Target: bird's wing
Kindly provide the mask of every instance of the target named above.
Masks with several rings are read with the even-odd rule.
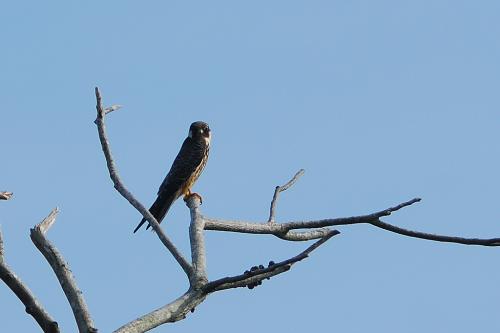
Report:
[[[158,195],[164,192],[168,193],[179,190],[199,166],[202,162],[206,148],[201,144],[188,137],[184,141],[182,146],[177,156],[174,161],[170,170],[158,190]]]
[[[194,141],[189,137],[184,140],[182,147],[174,161],[170,170],[159,188],[157,198],[149,210],[156,219],[160,223],[168,211],[170,207],[177,198],[182,195],[181,191],[185,183],[191,176],[199,166],[202,163],[206,147],[201,144]],[[143,218],[134,231],[134,233],[147,221]],[[150,227],[149,223],[146,229]]]

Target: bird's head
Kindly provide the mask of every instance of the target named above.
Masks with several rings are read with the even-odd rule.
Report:
[[[204,139],[209,145],[211,137],[211,132],[209,127],[207,123],[201,121],[197,121],[197,122],[192,123],[190,127],[188,136],[193,139]]]

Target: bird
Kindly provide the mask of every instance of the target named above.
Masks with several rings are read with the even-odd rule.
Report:
[[[211,131],[207,123],[200,121],[191,123],[187,137],[184,141],[179,152],[174,161],[169,171],[160,186],[157,194],[157,198],[152,205],[149,210],[159,223],[163,220],[171,205],[183,194],[185,199],[192,195],[191,190],[192,187],[201,174],[207,162],[209,154],[211,138]],[[135,233],[147,220],[143,218],[133,232]],[[152,226],[149,223],[146,229]]]

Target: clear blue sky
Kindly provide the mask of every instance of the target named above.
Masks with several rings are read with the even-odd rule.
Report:
[[[145,205],[150,205],[193,120],[207,120],[213,131],[213,146],[208,166],[194,189],[205,197],[202,212],[208,216],[264,221],[274,187],[304,167],[306,174],[295,187],[281,196],[277,212],[279,221],[348,216],[373,212],[420,195],[424,201],[385,220],[397,225],[423,231],[474,237],[500,237],[499,176],[500,3],[496,1],[162,1],[10,2],[3,5],[0,20],[2,47],[0,54],[1,156],[0,189],[16,192],[13,200],[1,203],[0,222],[5,240],[7,261],[38,296],[66,333],[76,331],[71,311],[50,268],[29,240],[29,229],[58,205],[62,211],[49,236],[68,260],[101,332],[107,332],[174,299],[188,288],[183,273],[151,232],[131,233],[141,216],[115,192],[109,179],[95,129],[94,86],[101,87],[105,104],[121,104],[125,107],[108,118],[110,140],[123,180]],[[263,329],[357,332],[463,332],[500,330],[498,311],[500,271],[498,249],[445,244],[405,238],[366,226],[350,226],[289,273],[270,280],[255,290],[238,289],[212,295],[186,321],[159,328],[156,332],[189,331],[248,332]],[[304,243],[289,243],[270,237],[207,232],[208,271],[211,279],[239,273],[253,265],[290,258],[308,245]],[[0,332],[35,332],[39,329],[9,289],[0,284]],[[162,226],[180,248],[187,253],[188,210],[180,200],[174,206]]]

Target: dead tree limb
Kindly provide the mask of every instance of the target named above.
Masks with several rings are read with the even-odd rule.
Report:
[[[164,233],[159,224],[153,216],[128,190],[123,184],[117,170],[109,145],[107,137],[106,128],[104,120],[107,113],[112,111],[106,111],[114,108],[104,108],[102,104],[102,100],[99,89],[96,86],[95,92],[97,103],[96,107],[97,111],[97,116],[95,123],[97,126],[102,149],[104,153],[109,173],[115,188],[133,207],[137,209],[150,224],[164,245],[177,261],[191,281],[192,271],[192,267],[191,266],[181,253]]]
[[[143,205],[128,191],[119,177],[115,163],[112,157],[105,129],[104,119],[107,113],[116,110],[117,107],[103,108],[99,90],[96,87],[97,111],[96,123],[103,152],[106,159],[108,170],[116,190],[138,210],[150,223],[160,239],[184,270],[190,282],[190,287],[182,296],[164,306],[127,323],[114,332],[118,333],[145,332],[165,323],[174,322],[181,320],[210,294],[218,291],[241,287],[247,287],[251,289],[261,284],[263,280],[287,271],[296,263],[308,257],[309,254],[339,232],[328,227],[366,223],[379,228],[406,236],[437,241],[492,246],[500,246],[500,239],[482,239],[455,237],[436,235],[413,231],[393,226],[381,221],[380,218],[388,216],[397,211],[421,201],[417,198],[371,214],[344,218],[338,218],[310,221],[295,221],[279,223],[275,221],[275,212],[279,194],[292,186],[305,171],[301,170],[285,185],[276,187],[270,207],[269,220],[263,223],[255,223],[243,221],[231,221],[209,218],[202,215],[199,208],[201,203],[199,196],[193,195],[186,199],[186,203],[190,210],[191,220],[189,232],[191,248],[191,264],[187,261],[163,232],[157,221]],[[260,234],[271,234],[284,240],[293,241],[318,240],[298,255],[278,263],[270,262],[266,268],[262,265],[255,266],[241,274],[209,281],[206,272],[206,264],[204,238],[204,230],[208,230]]]
[[[242,287],[247,287],[251,289],[261,284],[263,280],[268,279],[276,275],[289,271],[294,264],[306,258],[317,248],[339,232],[335,230],[330,231],[327,235],[310,246],[306,250],[291,258],[278,263],[270,262],[267,268],[262,265],[253,267],[242,274],[218,279],[208,282],[206,278],[204,258],[199,256],[204,256],[205,250],[203,244],[203,231],[202,227],[203,219],[198,213],[200,202],[199,197],[193,195],[186,201],[191,213],[191,220],[190,229],[191,239],[195,238],[194,245],[192,244],[193,263],[198,262],[198,264],[192,266],[200,268],[197,273],[201,277],[196,284],[192,285],[187,292],[172,302],[160,308],[142,316],[126,324],[115,331],[115,333],[136,333],[145,332],[165,323],[172,323],[186,318],[187,314],[204,301],[209,294],[219,291]],[[197,236],[201,238],[196,240]]]
[[[60,331],[57,323],[47,312],[31,291],[21,280],[7,264],[4,257],[4,250],[2,234],[0,229],[0,278],[14,293],[25,306],[25,311],[34,318],[44,333],[59,333]]]
[[[57,249],[45,236],[47,232],[55,222],[58,211],[57,207],[40,223],[31,229],[30,237],[35,245],[47,260],[54,272],[62,288],[71,307],[80,333],[90,333],[97,332],[90,315],[89,311],[82,294],[77,285],[74,277],[67,263]]]
[[[303,175],[304,170],[300,170],[285,184],[275,188],[269,211],[269,217],[267,222],[258,223],[252,222],[215,219],[203,216],[200,209],[201,199],[198,195],[192,195],[185,200],[190,212],[190,226],[189,230],[191,257],[190,263],[165,234],[157,221],[147,209],[127,190],[118,173],[110,148],[104,120],[107,114],[120,109],[120,104],[104,108],[99,90],[95,88],[97,116],[95,122],[110,177],[116,190],[149,222],[162,242],[184,271],[189,281],[189,288],[183,295],[163,306],[127,323],[114,332],[118,333],[145,332],[165,323],[171,323],[182,320],[213,292],[242,287],[255,288],[265,280],[288,271],[297,263],[307,258],[315,250],[340,232],[329,227],[359,224],[369,224],[378,228],[405,236],[435,241],[472,245],[493,246],[500,246],[500,238],[483,239],[445,236],[404,229],[382,221],[381,218],[419,202],[421,198],[415,198],[397,205],[371,214],[341,218],[333,218],[320,220],[276,222],[276,207],[280,193],[290,188]],[[210,281],[207,276],[205,243],[204,234],[205,230],[260,234],[270,234],[287,241],[299,241],[316,240],[313,244],[295,256],[277,263],[270,261],[268,265],[256,265],[240,274],[220,278]],[[84,299],[66,262],[55,246],[44,236],[54,223],[58,212],[55,208],[43,221],[31,229],[31,239],[50,264],[61,286],[72,309],[79,331],[83,333],[97,332]],[[5,262],[2,235],[0,231],[0,277],[16,295],[26,307],[26,312],[33,316],[44,332],[59,333],[58,323],[52,319],[32,293],[15,274]],[[12,196],[12,192],[0,192],[0,200],[9,200]]]
[[[322,237],[327,231],[323,228],[327,227],[360,224],[368,224],[395,233],[414,238],[424,239],[434,241],[455,243],[469,245],[492,246],[500,246],[500,238],[491,238],[487,239],[475,238],[468,238],[433,234],[406,229],[389,224],[380,220],[383,216],[388,216],[397,211],[421,201],[421,198],[415,198],[395,206],[371,214],[342,218],[337,218],[306,221],[295,221],[279,223],[250,222],[244,221],[214,219],[205,217],[205,230],[232,232],[255,234],[271,234],[286,240],[308,240]],[[303,232],[295,232],[296,229],[314,229]]]
[[[181,320],[211,293],[221,290],[246,286],[252,288],[261,284],[262,280],[288,271],[292,265],[308,257],[311,252],[339,232],[335,230],[329,231],[324,230],[314,233],[317,239],[321,233],[321,239],[298,255],[277,264],[270,265],[266,269],[262,266],[254,266],[251,270],[241,275],[224,278],[209,282],[206,272],[206,265],[204,239],[204,234],[206,219],[200,214],[199,207],[201,203],[199,195],[191,195],[186,201],[191,213],[190,233],[191,253],[192,261],[190,265],[164,233],[158,223],[147,209],[128,191],[119,177],[115,163],[112,156],[107,137],[104,120],[108,108],[104,108],[99,90],[95,89],[97,104],[97,118],[95,122],[98,128],[98,133],[110,176],[114,184],[115,189],[139,211],[151,224],[163,243],[171,253],[185,272],[188,277],[190,284],[189,290],[177,299],[166,305],[126,324],[115,331],[117,333],[145,332],[165,323]],[[277,194],[294,184],[295,179],[276,190],[274,202],[276,202]],[[303,238],[303,233],[297,233],[287,237],[294,238]],[[300,177],[299,172],[295,178]]]
[[[231,277],[227,277],[216,280],[206,284],[204,287],[205,292],[210,292],[233,288],[254,286],[264,279],[268,279],[272,276],[279,274],[290,269],[292,265],[308,257],[310,253],[316,249],[332,237],[340,233],[338,230],[331,230],[323,237],[314,243],[301,253],[291,258],[278,263],[270,262],[267,268],[258,267],[258,269],[247,271],[244,274]]]

